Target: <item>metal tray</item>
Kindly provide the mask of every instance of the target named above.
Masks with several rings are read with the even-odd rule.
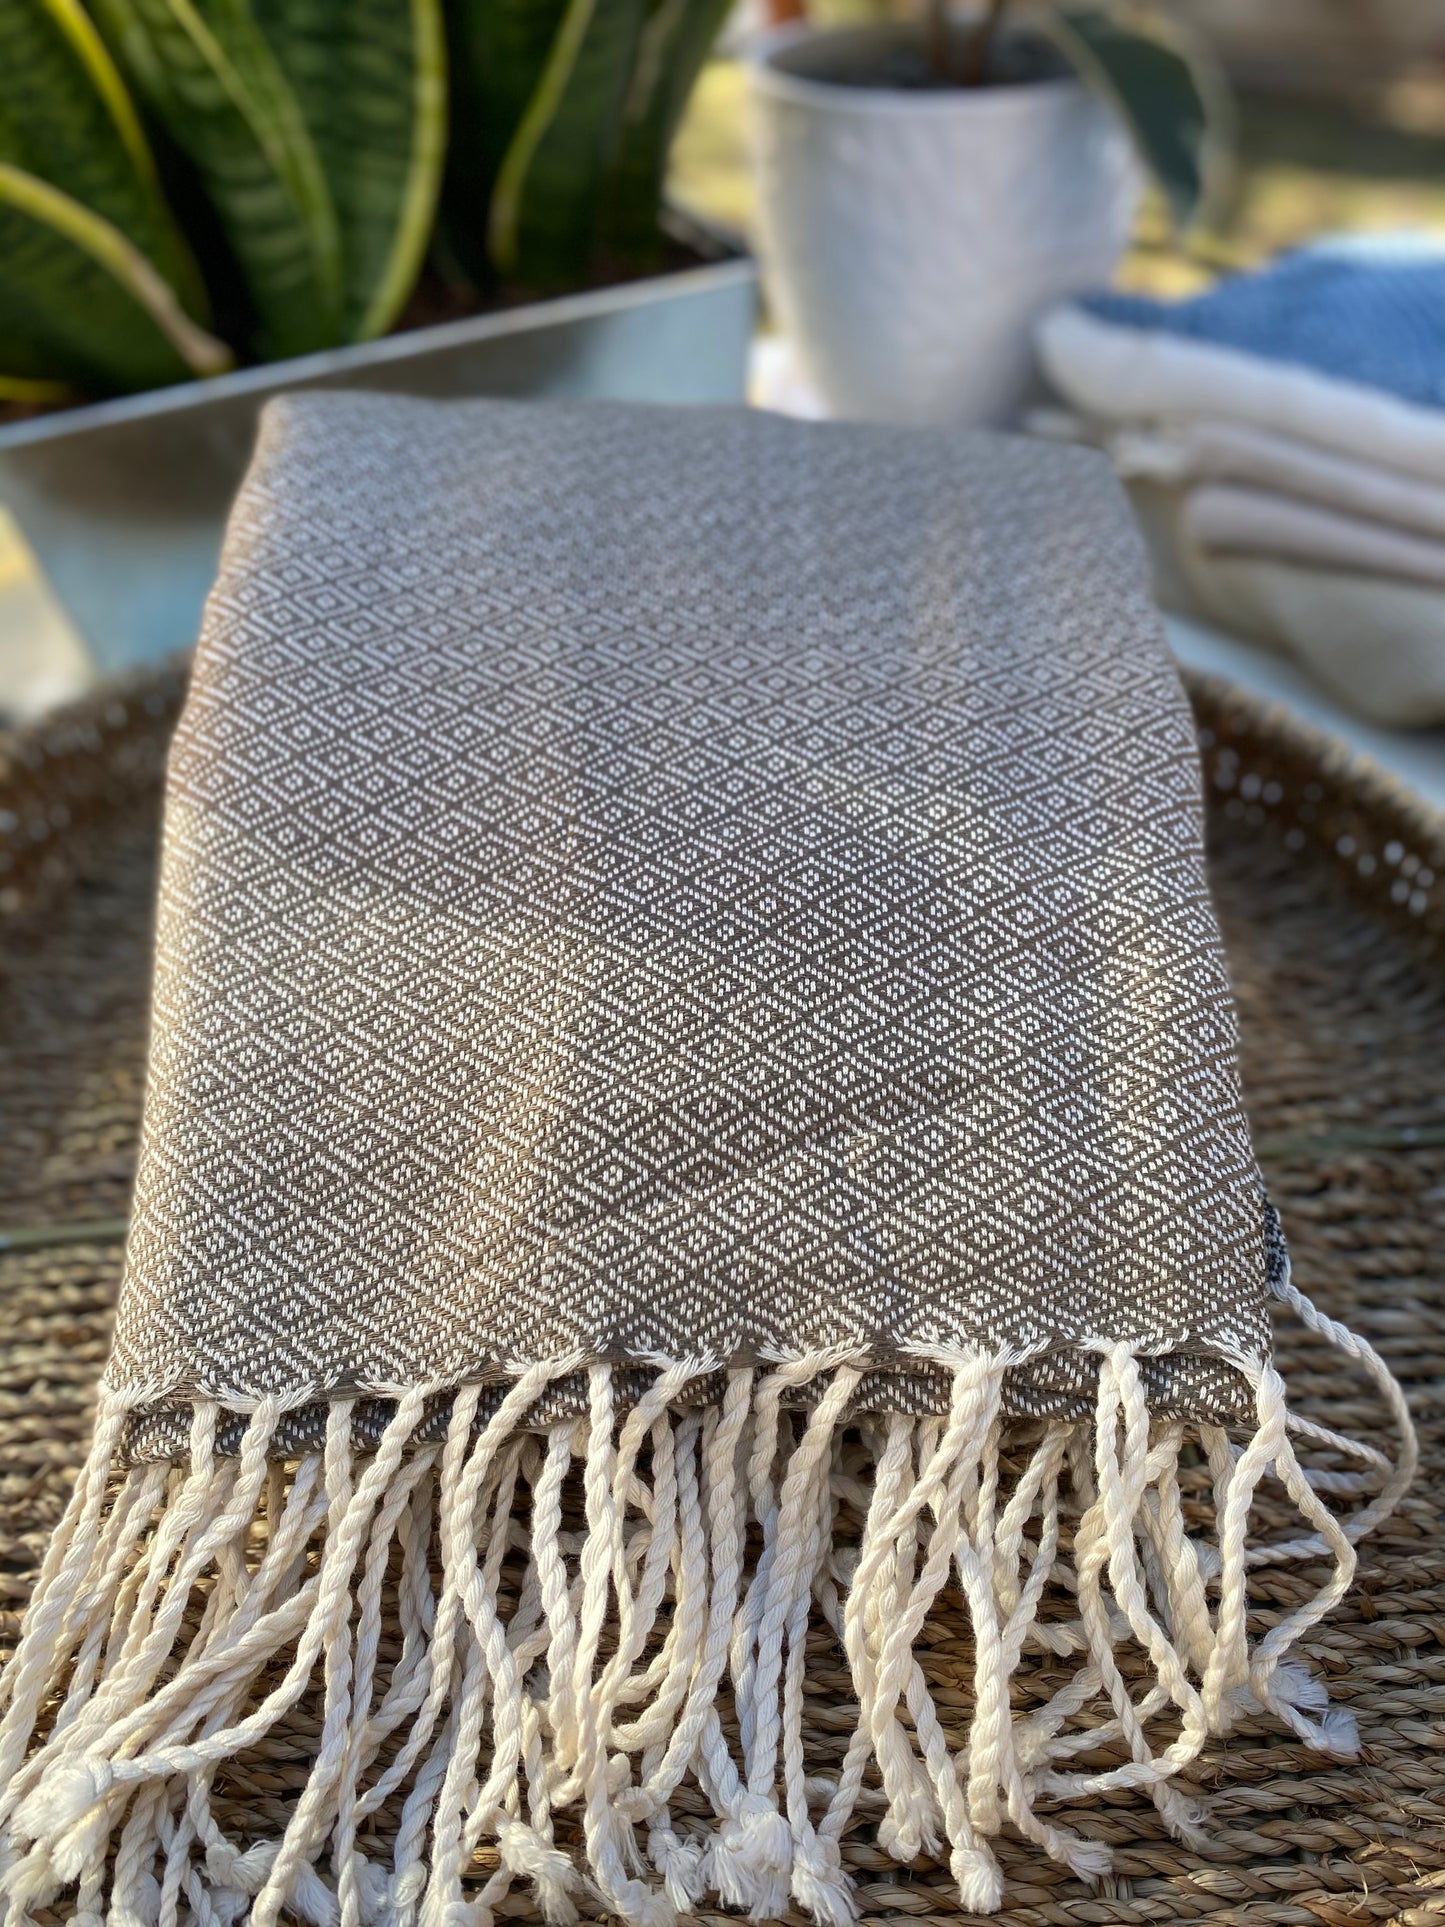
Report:
[[[176,387],[77,408],[0,428],[0,501],[11,511],[58,600],[103,670],[154,660],[192,642],[215,569],[228,507],[248,460],[260,408],[273,394],[306,388],[365,388],[434,397],[563,396],[696,403],[741,401],[757,299],[755,265],[733,255],[656,278],[465,319]]]

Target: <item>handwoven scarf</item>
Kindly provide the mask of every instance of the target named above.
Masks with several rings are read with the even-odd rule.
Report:
[[[830,1924],[855,1912],[839,1843],[864,1824],[887,1855],[948,1857],[967,1908],[1000,1904],[991,1839],[1005,1822],[1086,1877],[1109,1856],[1055,1817],[1059,1801],[1141,1787],[1186,1838],[1198,1821],[1170,1781],[1238,1713],[1267,1707],[1328,1748],[1350,1735],[1286,1652],[1349,1583],[1353,1539],[1394,1503],[1410,1465],[1313,1430],[1346,1459],[1316,1487],[1300,1467],[1268,1338],[1271,1290],[1365,1361],[1409,1424],[1379,1362],[1294,1292],[1241,1114],[1231,993],[1206,885],[1193,734],[1122,501],[1101,456],[1016,440],[789,423],[750,414],[333,397],[273,403],[230,530],[168,776],[150,1076],[121,1307],[90,1460],[46,1561],[9,1679],[0,1747],[9,1900],[21,1920],[67,1893],[84,1921],[485,1924],[517,1878],[556,1922],[587,1906],[656,1927],[712,1897],[765,1919],[797,1903]],[[228,1835],[212,1794],[310,1709],[307,1769]],[[1328,1578],[1254,1642],[1245,1628],[1247,1566],[1325,1554]],[[968,1628],[972,1702],[939,1701],[915,1645],[946,1609]],[[837,1750],[816,1758],[804,1727],[817,1653],[852,1677]],[[1293,1496],[1304,1535],[1256,1543],[1250,1504],[1267,1471]],[[1040,1710],[1014,1712],[1009,1681],[1042,1662],[1062,1682]],[[1364,1499],[1338,1524],[1320,1492]]]

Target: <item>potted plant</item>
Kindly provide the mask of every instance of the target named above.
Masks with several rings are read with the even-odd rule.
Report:
[[[663,211],[663,178],[672,137],[727,0],[219,0],[0,0],[0,489],[70,615],[102,661],[113,665],[191,641],[225,517],[263,399],[282,388],[333,382],[445,394],[559,391],[704,400],[740,396],[753,309],[751,267],[705,236],[682,239]]]
[[[0,396],[36,403],[122,392],[376,338],[403,321],[439,226],[426,299],[447,309],[637,277],[663,266],[667,243],[659,216],[667,150],[689,90],[719,23],[725,0],[600,8],[594,0],[444,0],[370,0],[322,8],[303,0],[0,0]]]
[[[750,114],[759,193],[760,250],[770,297],[826,407],[840,415],[907,422],[998,423],[1015,417],[1032,380],[1030,322],[1054,300],[1108,280],[1126,244],[1140,193],[1140,160],[1154,176],[1177,225],[1195,218],[1217,153],[1220,91],[1204,66],[1153,15],[1069,5],[1033,9],[1020,21],[998,0],[980,17],[958,17],[934,0],[922,17],[826,30],[789,28],[763,41],[751,70]]]

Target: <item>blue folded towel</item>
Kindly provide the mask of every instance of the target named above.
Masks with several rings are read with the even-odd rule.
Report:
[[[1262,270],[1229,277],[1196,298],[1170,302],[1110,291],[1081,299],[1076,306],[1101,321],[1125,327],[1157,331],[1295,366],[1374,388],[1419,406],[1445,410],[1445,250],[1427,237],[1393,235],[1323,242],[1288,254]]]

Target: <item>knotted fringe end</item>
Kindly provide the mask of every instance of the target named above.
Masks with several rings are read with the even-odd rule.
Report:
[[[1311,1323],[1347,1344],[1386,1390],[1406,1442],[1397,1462],[1287,1418],[1281,1379],[1269,1364],[1239,1362],[1254,1390],[1255,1425],[1241,1444],[1216,1427],[1149,1418],[1136,1359],[1123,1346],[1102,1351],[1094,1419],[1025,1427],[999,1419],[1007,1358],[956,1354],[946,1418],[855,1416],[850,1407],[866,1361],[828,1356],[726,1374],[720,1398],[699,1407],[685,1395],[710,1362],[660,1365],[642,1398],[621,1412],[612,1368],[591,1366],[587,1415],[543,1426],[529,1415],[575,1359],[524,1369],[489,1416],[474,1385],[457,1391],[444,1439],[424,1443],[430,1386],[406,1392],[374,1453],[355,1451],[350,1403],[333,1405],[324,1451],[281,1465],[267,1451],[283,1413],[273,1400],[255,1406],[238,1456],[216,1453],[217,1402],[196,1405],[188,1464],[113,1469],[127,1404],[105,1399],[89,1464],[51,1548],[6,1685],[0,1759],[5,1918],[22,1925],[68,1890],[86,1927],[277,1921],[283,1911],[320,1927],[485,1927],[512,1882],[528,1882],[551,1923],[604,1909],[642,1927],[663,1927],[711,1895],[759,1920],[799,1906],[831,1927],[856,1915],[840,1844],[861,1821],[895,1859],[947,1856],[967,1910],[996,1909],[1002,1885],[990,1842],[1006,1822],[1084,1878],[1107,1872],[1109,1853],[1043,1811],[1114,1788],[1146,1788],[1175,1834],[1193,1840],[1201,1822],[1173,1779],[1237,1715],[1267,1707],[1325,1750],[1349,1750],[1351,1724],[1284,1655],[1347,1588],[1355,1540],[1393,1505],[1412,1468],[1408,1415],[1375,1355],[1305,1307]],[[227,1836],[227,1768],[304,1715],[315,1756],[279,1837]],[[1328,1581],[1253,1644],[1246,1637],[1246,1574],[1251,1563],[1330,1559]],[[804,1720],[810,1627],[815,1666],[846,1656],[856,1703],[851,1741],[812,1759]],[[920,1633],[947,1595],[971,1620],[972,1711],[935,1697]],[[1305,1520],[1304,1537],[1251,1545],[1251,1506],[1270,1472]],[[1028,1711],[1011,1704],[1011,1684],[1028,1669],[1066,1683]],[[1336,1470],[1306,1475],[1293,1450],[1300,1430],[1330,1449]],[[1112,1741],[1122,1764],[1087,1770],[1077,1762]],[[1213,1529],[1192,1530],[1203,1487],[1213,1487]],[[1364,1500],[1342,1523],[1324,1497]]]

